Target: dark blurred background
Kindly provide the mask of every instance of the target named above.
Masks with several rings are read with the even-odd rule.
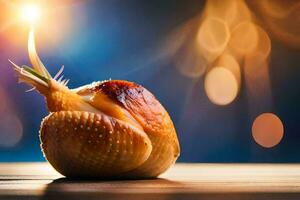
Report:
[[[205,9],[206,2],[198,0],[155,0],[151,1],[131,0],[124,1],[120,0],[90,0],[86,1],[52,1],[48,5],[48,20],[41,18],[36,30],[37,49],[43,61],[53,75],[58,71],[61,65],[65,66],[64,76],[71,79],[68,87],[73,88],[95,81],[109,79],[123,79],[137,82],[151,91],[161,102],[169,112],[177,130],[182,152],[179,161],[184,162],[300,162],[300,115],[300,90],[299,86],[300,64],[299,42],[300,38],[300,1],[265,1],[261,3],[239,1],[250,17],[246,19],[256,24],[264,30],[271,43],[271,50],[266,59],[268,66],[267,75],[252,83],[245,76],[243,66],[246,60],[244,54],[240,57],[233,53],[240,67],[239,93],[232,100],[221,105],[207,96],[208,91],[205,91],[205,77],[222,52],[231,52],[228,46],[234,35],[235,26],[243,19],[237,13],[234,23],[227,26],[229,39],[225,39],[226,47],[216,52],[211,60],[204,56],[206,65],[203,73],[196,74],[194,67],[188,74],[178,67],[178,62],[191,55],[195,57],[195,49],[190,47],[196,36],[198,43],[200,35],[197,31],[205,19],[213,14]],[[19,84],[8,61],[9,58],[18,64],[30,64],[27,53],[27,45],[28,27],[18,20],[18,12],[17,7],[20,1],[0,1],[0,161],[44,161],[40,148],[39,131],[41,119],[48,114],[42,97],[36,91],[25,93],[28,88],[25,84]],[[254,140],[252,126],[255,118],[261,114],[270,112],[279,117],[284,127],[283,139],[269,149]],[[212,6],[227,6],[231,2],[223,1],[211,1]],[[189,67],[199,65],[193,59],[188,61]],[[250,92],[251,85],[257,87]],[[227,17],[217,16],[226,21]],[[217,35],[213,37],[223,37],[224,34]],[[255,78],[257,73],[251,72]]]

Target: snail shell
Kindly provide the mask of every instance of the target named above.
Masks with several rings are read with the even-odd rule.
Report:
[[[58,105],[67,105],[69,100],[63,97],[61,102],[56,101],[52,101],[50,97],[46,95],[47,104],[50,111],[53,111],[42,121],[40,132],[41,147],[46,158],[58,172],[68,177],[112,177],[145,178],[155,177],[167,170],[176,160],[180,154],[179,144],[174,126],[167,112],[155,97],[150,92],[140,85],[128,81],[113,80],[109,81],[94,83],[71,91],[82,98],[88,100],[91,105],[102,112],[94,112],[87,109],[83,110],[70,110],[60,107],[57,109]],[[109,112],[104,110],[108,102],[114,106]],[[120,109],[124,115],[112,114],[114,109]],[[50,92],[51,96],[56,92]],[[63,96],[62,93],[57,94]]]
[[[66,86],[69,80],[62,80],[62,76],[57,80],[63,70],[63,66],[53,78],[41,61],[36,51],[34,40],[34,33],[31,29],[28,41],[29,57],[32,64],[32,68],[25,66],[20,67],[10,61],[20,81],[30,85],[45,97],[47,106],[50,113],[41,123],[40,135],[41,147],[45,157],[56,170],[67,177],[106,178],[146,178],[155,177],[167,170],[178,158],[180,151],[179,143],[173,123],[165,109],[153,95],[143,87],[131,82],[119,80],[113,80],[94,83],[71,90]]]

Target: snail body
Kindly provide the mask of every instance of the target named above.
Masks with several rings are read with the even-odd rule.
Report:
[[[69,177],[118,177],[143,178],[156,177],[167,169],[174,163],[178,156],[179,152],[179,146],[175,130],[172,122],[166,111],[150,92],[141,86],[131,82],[116,80],[95,83],[72,91],[63,88],[45,95],[50,114],[43,120],[40,131],[41,147],[47,159],[57,171]],[[102,110],[92,106],[104,101],[104,105],[113,104]]]
[[[41,124],[40,133],[41,148],[45,157],[56,170],[67,177],[106,178],[149,178],[156,177],[165,171],[175,162],[179,155],[180,149],[175,129],[172,121],[166,110],[150,92],[142,86],[132,82],[120,80],[113,80],[97,82],[74,89],[69,89],[66,85],[66,81],[57,80],[51,76],[40,61],[36,52],[29,56],[34,69],[27,67],[20,67],[12,63],[20,80],[31,85],[44,96],[50,114],[44,118]]]

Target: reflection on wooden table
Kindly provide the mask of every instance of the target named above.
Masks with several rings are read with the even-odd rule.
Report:
[[[4,163],[0,165],[0,199],[88,199],[219,199],[225,200],[246,199],[300,199],[300,165],[293,164],[204,164],[177,164],[158,179],[146,180],[70,180],[63,177],[56,172],[46,163]]]

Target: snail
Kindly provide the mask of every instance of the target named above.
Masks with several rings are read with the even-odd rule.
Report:
[[[46,159],[58,172],[67,177],[84,178],[151,178],[156,177],[167,170],[178,159],[180,152],[180,147],[173,123],[168,113],[152,93],[140,85],[132,82],[121,80],[111,80],[95,82],[72,90],[67,87],[68,80],[62,80],[63,66],[53,78],[41,61],[36,51],[34,40],[34,32],[30,31],[28,42],[29,57],[33,68],[26,66],[20,67],[11,61],[20,81],[30,85],[42,95],[43,95],[50,114],[41,121],[40,136],[41,148]]]

